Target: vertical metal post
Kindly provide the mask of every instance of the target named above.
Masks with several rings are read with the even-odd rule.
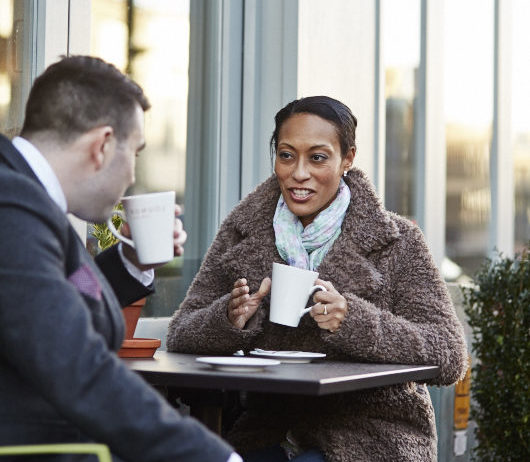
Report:
[[[421,38],[419,80],[416,114],[416,141],[418,162],[416,184],[417,184],[416,203],[418,222],[424,233],[428,245],[438,266],[440,266],[445,254],[445,220],[446,198],[446,153],[443,94],[443,58],[444,2],[437,0],[421,0]]]
[[[375,30],[374,39],[375,43],[374,50],[374,80],[375,82],[374,95],[374,184],[379,196],[384,204],[385,200],[385,177],[386,173],[385,164],[385,143],[386,121],[386,107],[384,94],[385,76],[383,65],[383,50],[384,44],[382,40],[381,16],[381,0],[376,0],[375,5]]]
[[[512,4],[511,0],[495,0],[494,11],[494,81],[493,128],[490,161],[491,220],[490,225],[490,253],[495,248],[507,255],[512,255],[514,250],[514,174],[511,132],[511,56],[512,52],[511,41],[511,26]]]

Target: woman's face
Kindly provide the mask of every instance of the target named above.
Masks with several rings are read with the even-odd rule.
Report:
[[[332,123],[316,115],[305,113],[299,113],[288,118],[282,125],[278,134],[278,142],[275,161],[275,172],[278,179],[283,197],[290,211],[299,217],[304,227],[310,224],[319,213],[330,205],[335,198],[342,173],[351,167],[355,153],[352,147],[344,159],[341,155],[339,138],[335,127]]]

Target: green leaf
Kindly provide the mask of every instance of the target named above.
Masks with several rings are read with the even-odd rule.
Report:
[[[95,223],[92,230],[91,234],[97,241],[99,250],[104,250],[118,243],[119,241],[111,232],[106,223],[101,223],[97,224]],[[120,231],[123,221],[120,215],[112,215],[112,222],[116,229]],[[120,203],[114,207],[114,210],[123,210],[123,205]]]

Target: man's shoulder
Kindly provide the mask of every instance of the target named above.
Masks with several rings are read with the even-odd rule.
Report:
[[[66,217],[49,196],[43,186],[35,180],[25,174],[12,169],[4,164],[0,164],[0,207],[2,215],[9,213],[30,213],[34,216],[40,216],[48,221],[52,221],[66,223]]]
[[[42,201],[47,195],[43,187],[33,179],[25,174],[11,168],[4,164],[0,164],[0,198],[4,204],[6,201],[20,202],[24,202],[28,200],[35,201]]]

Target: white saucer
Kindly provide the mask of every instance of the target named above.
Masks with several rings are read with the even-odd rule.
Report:
[[[266,358],[273,358],[278,360],[284,363],[308,363],[315,359],[321,359],[327,356],[323,353],[310,352],[296,351],[275,351],[269,350],[255,349],[249,353],[254,356],[258,356]]]
[[[208,364],[213,368],[220,371],[233,372],[252,372],[261,371],[270,366],[275,366],[280,364],[280,360],[264,359],[260,358],[238,357],[230,356],[232,357],[200,357],[196,358],[197,362]]]

